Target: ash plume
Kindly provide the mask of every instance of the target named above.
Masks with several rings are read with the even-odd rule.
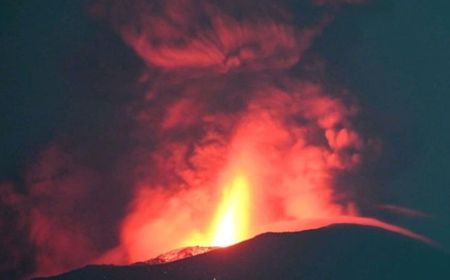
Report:
[[[252,215],[253,233],[270,229],[270,224],[281,221],[336,217],[343,215],[358,215],[356,204],[342,194],[338,203],[333,190],[333,173],[356,168],[364,158],[366,151],[377,147],[377,140],[362,136],[351,122],[358,116],[359,106],[344,89],[330,89],[325,85],[305,79],[289,70],[300,63],[315,39],[332,20],[339,3],[316,2],[306,7],[316,16],[302,18],[290,12],[287,3],[236,1],[140,1],[131,3],[116,0],[112,5],[98,5],[95,10],[96,14],[109,21],[125,41],[151,70],[143,74],[140,81],[146,85],[145,100],[132,105],[130,110],[136,119],[135,131],[140,140],[155,145],[151,151],[143,147],[143,156],[138,171],[140,175],[136,185],[136,193],[129,212],[122,225],[122,244],[110,252],[111,256],[121,255],[125,262],[136,261],[174,246],[182,246],[191,238],[201,240],[211,218],[205,209],[214,209],[227,178],[244,173],[254,187],[251,213],[264,212]],[[180,239],[179,232],[185,233]]]

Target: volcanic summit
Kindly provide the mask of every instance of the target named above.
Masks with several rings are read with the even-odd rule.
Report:
[[[374,279],[450,279],[450,256],[428,244],[376,227],[346,224],[337,224],[318,229],[298,232],[274,233],[264,233],[254,238],[229,247],[216,249],[209,252],[169,263],[159,264],[149,264],[143,263],[125,266],[101,265],[92,265],[57,276],[44,278],[49,280],[94,279],[170,279],[197,280],[206,279],[296,279],[312,280],[329,279]]]

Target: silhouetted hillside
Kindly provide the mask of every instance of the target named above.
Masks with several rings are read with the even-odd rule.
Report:
[[[219,249],[203,254],[170,263],[154,265],[142,264],[123,266],[102,265],[89,266],[47,279],[67,280],[72,279],[176,279],[191,280],[234,279],[349,279],[450,279],[450,257],[445,253],[424,243],[379,228],[341,224],[315,230],[287,233],[266,233],[228,248]]]

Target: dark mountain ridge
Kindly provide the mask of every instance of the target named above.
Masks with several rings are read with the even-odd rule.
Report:
[[[42,279],[64,280],[75,279],[191,279],[199,280],[204,279],[215,280],[228,279],[354,279],[450,279],[450,256],[441,250],[423,242],[375,227],[345,224],[338,224],[318,229],[298,232],[274,233],[265,233],[230,247],[218,249],[199,255],[169,263],[151,265],[142,263],[128,266],[100,265],[92,265],[52,277]]]

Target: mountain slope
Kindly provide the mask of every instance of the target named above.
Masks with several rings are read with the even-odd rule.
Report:
[[[142,264],[126,266],[89,266],[57,276],[48,278],[65,280],[74,279],[207,279],[316,279],[450,279],[450,256],[424,243],[378,228],[345,224],[339,224],[315,230],[287,233],[266,233],[228,248],[219,249],[200,255],[170,263],[155,265]]]

